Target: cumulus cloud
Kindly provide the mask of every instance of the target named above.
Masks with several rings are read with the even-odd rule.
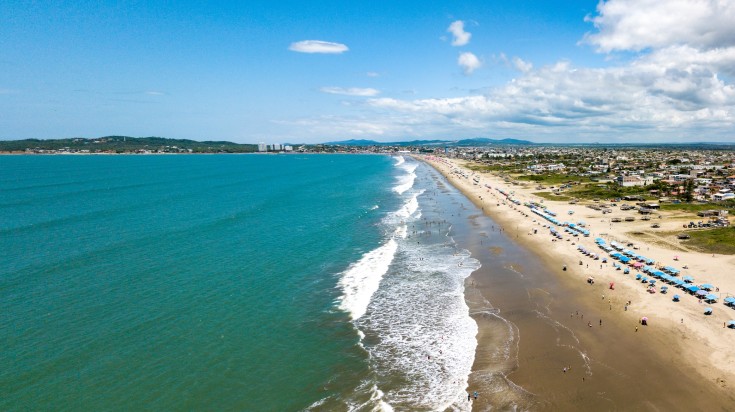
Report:
[[[341,135],[394,137],[417,136],[457,136],[498,135],[545,141],[585,141],[590,142],[639,141],[733,140],[735,127],[735,26],[735,2],[708,0],[669,0],[665,2],[649,0],[607,0],[598,4],[598,15],[587,18],[598,31],[586,35],[582,40],[600,52],[634,51],[614,60],[610,67],[580,67],[567,60],[536,67],[518,57],[510,58],[501,53],[497,60],[518,70],[517,77],[505,84],[478,88],[464,96],[424,98],[371,97],[357,102],[360,116],[330,118],[328,125],[317,119],[314,129],[325,133],[335,123]],[[467,75],[483,64],[473,53],[461,53],[458,62]]]
[[[600,2],[597,7],[598,15],[586,19],[594,24],[598,32],[586,35],[584,41],[595,46],[602,52],[630,50],[638,51],[650,48],[658,48],[686,44],[699,48],[714,48],[734,45],[735,39],[735,2],[723,0],[609,0]]]
[[[477,56],[470,52],[464,52],[459,55],[458,59],[458,63],[460,67],[462,67],[463,71],[466,75],[470,75],[477,69],[481,67],[482,63],[477,57]]]
[[[348,51],[349,49],[345,44],[317,40],[304,40],[302,41],[294,42],[289,46],[289,50],[297,52],[306,53],[338,54]]]
[[[355,96],[366,97],[377,96],[380,92],[379,90],[372,88],[352,88],[330,87],[323,87],[319,90],[324,93],[342,95]]]
[[[451,45],[456,46],[463,46],[469,43],[471,37],[471,33],[464,31],[464,21],[458,20],[451,23],[447,30],[447,31],[451,33],[453,37]]]

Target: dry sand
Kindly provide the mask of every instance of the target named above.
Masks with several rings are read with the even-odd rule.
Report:
[[[735,330],[723,327],[724,322],[735,318],[735,311],[721,303],[707,304],[671,286],[668,294],[649,294],[643,284],[635,280],[633,269],[628,276],[611,268],[612,259],[605,265],[578,252],[577,246],[581,245],[595,252],[603,252],[593,243],[596,237],[622,242],[631,240],[639,248],[638,252],[664,266],[689,267],[680,274],[694,276],[695,284],[710,283],[718,286],[720,298],[735,295],[735,279],[731,277],[735,264],[735,257],[699,253],[682,248],[673,235],[659,236],[654,231],[675,233],[682,223],[682,219],[653,218],[650,222],[642,221],[635,211],[622,211],[613,207],[613,213],[604,215],[581,204],[544,200],[533,194],[534,188],[510,185],[495,175],[472,173],[463,161],[425,156],[419,158],[429,163],[504,229],[507,235],[537,254],[556,276],[535,290],[525,290],[517,293],[538,293],[533,299],[545,305],[544,309],[527,313],[509,296],[493,296],[493,280],[474,275],[472,280],[474,288],[468,288],[468,304],[478,307],[477,301],[487,299],[510,314],[503,317],[512,321],[512,326],[496,325],[492,317],[474,316],[480,327],[478,351],[473,369],[476,382],[484,372],[482,360],[494,355],[485,353],[498,337],[496,332],[504,326],[510,335],[521,333],[525,338],[517,340],[516,365],[509,365],[508,386],[519,385],[516,396],[523,397],[525,392],[537,399],[537,409],[585,410],[590,408],[650,410],[665,409],[684,410],[697,406],[728,410],[735,408],[732,388],[735,384]],[[545,221],[525,207],[508,202],[495,188],[514,192],[514,199],[542,202],[558,214],[559,220],[585,221],[592,233],[589,238],[571,238],[566,232],[564,241],[552,242]],[[534,340],[547,339],[549,334],[556,336],[555,350],[534,345]],[[484,410],[503,401],[486,396],[477,403],[475,409]],[[636,222],[610,223],[612,217],[636,216]],[[579,353],[577,347],[592,347],[595,361],[590,364],[587,353]],[[650,396],[656,401],[648,402],[646,393],[654,390],[666,391],[667,397]],[[649,327],[638,325],[642,316],[649,318]],[[575,377],[560,370],[568,363]],[[714,313],[708,317],[703,314],[705,307],[711,307]],[[469,178],[451,172],[460,167]],[[537,318],[546,316],[545,312],[555,314],[541,323]],[[607,371],[621,376],[601,379]],[[662,229],[649,229],[652,222],[659,222]],[[591,286],[585,281],[593,275],[597,283]],[[606,329],[596,324],[604,315]],[[673,294],[681,295],[681,302],[672,302]],[[587,319],[581,319],[575,312],[588,313]],[[615,282],[615,290],[608,290],[609,282]],[[487,250],[488,255],[502,253],[497,250]],[[580,377],[586,377],[583,387],[579,386]],[[473,176],[479,176],[479,184],[474,184]],[[589,321],[595,322],[593,329],[586,326]],[[610,399],[610,404],[601,403],[600,399]],[[629,299],[633,303],[625,310],[625,304]],[[578,380],[573,384],[565,384],[565,380]],[[568,314],[568,319],[562,319],[561,313]],[[555,300],[549,296],[566,296]],[[568,271],[560,270],[566,263]]]

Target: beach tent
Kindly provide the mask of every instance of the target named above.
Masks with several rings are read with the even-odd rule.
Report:
[[[716,301],[718,298],[718,296],[714,294],[708,294],[705,296],[705,300],[710,301]]]
[[[714,287],[714,286],[710,284],[703,284],[698,287],[701,289],[703,289],[709,291],[715,288]]]
[[[727,297],[722,301],[727,305],[734,305],[735,303],[735,297]]]
[[[712,313],[712,309],[708,307],[704,309],[704,314],[707,315],[711,315]]]
[[[694,285],[689,285],[691,286],[686,286],[684,289],[692,293],[694,293],[698,291],[699,289],[698,287]]]
[[[640,268],[642,265],[640,262],[636,262],[632,265],[636,268]]]
[[[708,294],[707,293],[707,292],[703,290],[697,290],[696,293],[697,296],[701,298],[702,297]]]

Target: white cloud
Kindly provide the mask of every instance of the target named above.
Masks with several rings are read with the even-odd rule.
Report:
[[[504,84],[488,87],[478,87],[464,96],[425,98],[370,98],[353,102],[360,116],[337,116],[313,119],[312,130],[329,135],[331,125],[339,136],[375,136],[388,139],[410,136],[435,137],[484,135],[525,138],[552,142],[677,141],[708,140],[733,141],[735,126],[735,21],[735,1],[700,0],[696,1],[608,0],[598,4],[598,16],[590,18],[598,32],[584,36],[583,41],[594,46],[599,52],[635,51],[635,54],[624,54],[611,66],[593,68],[576,66],[568,60],[538,67],[518,57],[510,58],[502,53],[492,59],[519,71],[516,78]],[[457,61],[467,75],[483,64],[473,53],[461,53]]]
[[[339,43],[329,42],[318,40],[305,40],[292,43],[289,47],[289,50],[297,52],[306,53],[340,54],[349,50],[349,49],[346,45]]]
[[[458,64],[463,70],[466,75],[472,74],[476,69],[480,68],[482,64],[475,54],[468,52],[464,52],[459,55],[458,60]]]
[[[319,90],[324,93],[342,95],[354,96],[367,97],[377,96],[380,92],[379,90],[372,88],[352,88],[330,87],[323,87]]]
[[[381,75],[377,72],[370,71],[365,74],[369,77],[374,77],[372,78],[378,77]]]
[[[453,39],[451,44],[454,46],[463,46],[469,43],[471,37],[471,33],[464,31],[464,21],[458,20],[451,23],[447,30],[449,32],[453,35]]]
[[[529,62],[527,62],[518,57],[514,57],[513,60],[513,65],[520,71],[525,73],[530,71],[532,69],[533,65]]]
[[[650,48],[658,48],[686,44],[699,48],[715,48],[735,45],[735,2],[727,0],[609,0],[600,2],[597,7],[598,16],[586,18],[594,24],[599,32],[585,35],[584,40],[597,47],[598,51],[605,52],[627,50],[639,51]]]

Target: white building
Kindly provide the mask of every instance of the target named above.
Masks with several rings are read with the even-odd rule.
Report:
[[[267,147],[266,143],[260,142],[262,143],[258,143],[258,152],[265,152],[267,151]]]
[[[617,182],[620,186],[624,187],[641,186],[645,186],[653,183],[653,178],[649,177],[643,178],[640,176],[632,175],[634,176],[628,176],[622,175],[617,178]]]
[[[713,200],[718,201],[722,201],[726,200],[735,199],[735,193],[730,192],[728,189],[724,189],[719,192],[713,195]]]

